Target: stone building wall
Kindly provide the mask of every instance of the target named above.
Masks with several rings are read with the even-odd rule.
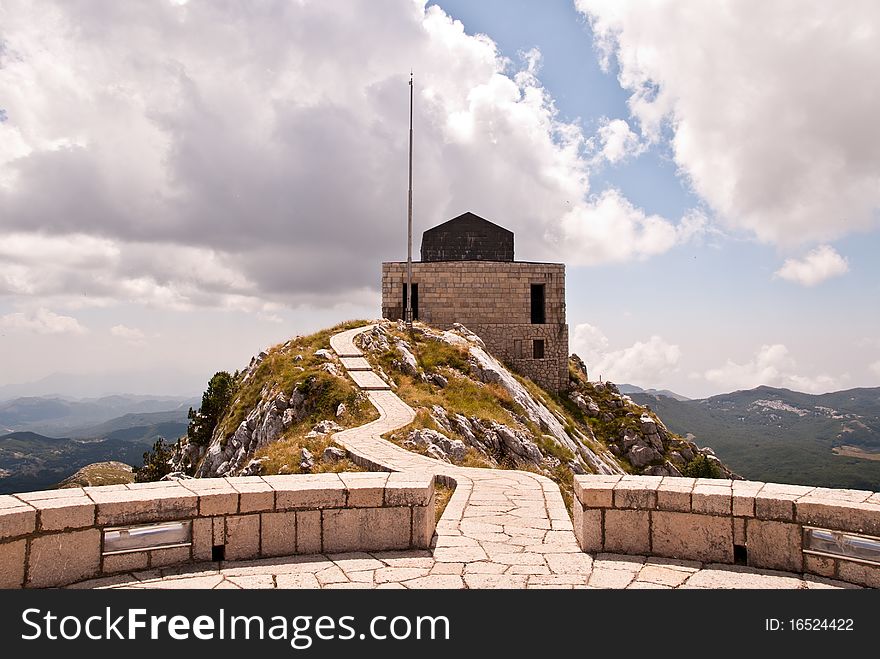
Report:
[[[568,330],[565,313],[565,264],[544,263],[461,261],[457,262],[413,262],[413,283],[418,286],[418,319],[434,327],[449,328],[455,322],[463,324],[482,338],[491,352],[515,369],[549,390],[558,391],[565,389],[568,383]],[[406,280],[406,264],[401,262],[387,262],[382,264],[382,313],[385,318],[398,319],[403,317],[403,285]],[[545,284],[545,324],[531,324],[531,284]],[[533,340],[544,340],[544,358],[533,358]]]

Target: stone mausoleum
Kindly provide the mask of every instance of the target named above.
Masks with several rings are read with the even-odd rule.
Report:
[[[472,213],[468,212],[424,232],[421,247],[421,261],[413,263],[413,317],[437,328],[447,329],[459,322],[480,336],[491,352],[519,372],[551,391],[560,391],[568,387],[568,329],[565,316],[565,267],[562,263],[514,262],[514,233]],[[384,262],[382,266],[382,317],[395,320],[404,318],[406,294],[406,262]]]

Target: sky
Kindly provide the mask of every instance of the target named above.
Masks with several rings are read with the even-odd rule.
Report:
[[[215,370],[244,368],[252,355],[275,343],[352,318],[374,318],[380,313],[379,263],[405,257],[408,78],[415,73],[414,233],[469,210],[515,231],[517,259],[565,261],[571,349],[585,359],[591,376],[700,397],[764,384],[811,392],[880,385],[880,79],[880,5],[872,1],[739,0],[732,2],[603,0],[396,0],[217,2],[202,0],[135,0],[126,3],[0,0],[0,398],[16,394],[199,393]]]

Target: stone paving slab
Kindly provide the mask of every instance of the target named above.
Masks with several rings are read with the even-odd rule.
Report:
[[[619,554],[587,554],[580,552],[560,491],[552,481],[540,475],[515,471],[457,467],[417,454],[382,439],[381,435],[409,424],[416,414],[373,371],[358,370],[366,362],[353,337],[374,327],[366,326],[333,335],[330,343],[355,383],[365,391],[381,416],[368,424],[336,433],[333,440],[364,461],[393,472],[388,480],[445,476],[455,482],[455,490],[437,527],[433,550],[294,556],[243,562],[212,563],[129,574],[79,584],[75,587],[144,588],[206,587],[211,588],[495,588],[853,588],[851,584],[821,578],[742,567]],[[700,505],[730,507],[730,493],[706,488]],[[626,477],[614,476],[615,483],[621,483],[619,497],[632,497]]]

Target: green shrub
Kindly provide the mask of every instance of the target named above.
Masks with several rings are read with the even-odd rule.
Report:
[[[683,468],[682,473],[684,477],[701,478],[711,478],[716,479],[721,477],[720,471],[715,464],[708,460],[704,454],[699,454]]]

